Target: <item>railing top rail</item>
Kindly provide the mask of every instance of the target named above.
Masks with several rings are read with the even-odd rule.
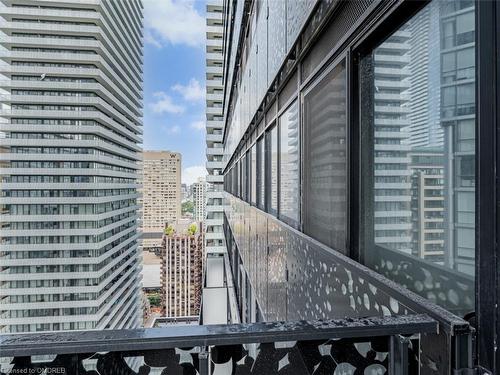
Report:
[[[292,341],[309,340],[319,340],[417,334],[422,333],[437,333],[438,322],[426,315],[407,315],[403,316],[394,316],[313,321],[300,321],[255,323],[251,324],[177,326],[161,328],[91,331],[80,331],[28,334],[0,335],[0,357],[25,356],[55,354],[67,354],[126,351],[135,351],[203,346]]]

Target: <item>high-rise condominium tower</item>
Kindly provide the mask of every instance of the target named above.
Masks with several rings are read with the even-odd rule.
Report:
[[[193,183],[192,188],[191,186],[194,204],[194,211],[193,215],[195,220],[199,222],[205,222],[206,208],[206,182],[203,178],[199,178],[197,182]]]
[[[222,106],[223,98],[223,67],[222,40],[223,36],[222,5],[222,0],[209,0],[207,6],[206,20],[207,24],[206,29],[206,118],[207,168],[208,174],[207,179],[208,185],[206,209],[207,213],[206,222],[206,254],[224,252],[225,248],[223,229],[223,184],[222,167],[223,149],[222,145],[223,135],[223,110]]]
[[[200,309],[202,281],[203,249],[203,223],[192,223],[188,220],[181,220],[176,223],[170,223],[163,239],[163,246],[161,252],[161,276],[162,304],[163,314],[167,317],[195,317],[199,315]]]
[[[163,231],[167,222],[174,222],[181,218],[181,156],[179,153],[167,151],[145,151],[143,154],[143,181],[141,201],[142,201],[142,211],[143,248],[148,249],[161,248]]]
[[[138,327],[141,322],[139,280],[137,181],[142,138],[142,0],[113,1],[109,0],[60,1],[56,0],[1,0],[0,5],[0,83],[2,106],[0,113],[1,181],[2,196],[1,200],[0,325],[1,332],[24,332],[78,329],[82,330]]]

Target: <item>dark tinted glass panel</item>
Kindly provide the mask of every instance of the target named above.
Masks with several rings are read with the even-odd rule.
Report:
[[[267,169],[266,184],[267,188],[266,192],[267,206],[267,211],[273,214],[277,214],[278,180],[278,140],[277,127],[273,126],[266,134],[266,157]]]
[[[346,161],[346,72],[343,62],[328,73],[308,92],[304,96],[304,191],[303,212],[304,232],[331,247],[342,252],[345,248],[347,218],[346,213],[346,180],[347,176]]]
[[[291,221],[291,225],[297,225],[299,218],[299,202],[300,198],[299,193],[299,170],[300,166],[299,151],[299,133],[298,106],[296,101],[279,117],[280,141],[280,195],[279,216],[286,221]]]
[[[240,160],[240,170],[241,190],[241,199],[246,201],[247,199],[247,166],[246,155],[244,155]]]
[[[265,162],[265,158],[264,137],[261,137],[257,142],[257,196],[258,204],[257,202],[259,208],[264,209],[265,207]]]
[[[460,315],[474,310],[475,229],[475,89],[474,2],[442,1],[435,0],[429,4],[376,48],[362,63],[362,95],[371,92],[370,96],[363,99],[366,117],[363,122],[366,136],[363,149],[366,153],[362,163],[364,183],[362,211],[365,215],[364,236],[364,258],[366,264],[429,299]]]
[[[250,182],[251,180],[250,187],[250,200],[253,205],[256,205],[257,201],[257,178],[256,174],[257,170],[257,160],[256,151],[257,147],[255,143],[251,148],[250,155]]]

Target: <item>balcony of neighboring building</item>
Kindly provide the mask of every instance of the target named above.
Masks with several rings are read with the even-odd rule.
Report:
[[[220,23],[222,23],[223,17],[222,11],[216,11],[213,9],[207,9],[206,15],[207,23],[208,26],[216,26]],[[222,34],[222,29],[220,31]]]
[[[208,133],[213,133],[213,130],[222,130],[224,126],[224,125],[223,121],[218,119],[218,116],[209,115],[206,116],[211,118],[209,119],[207,119],[206,122],[206,128]]]
[[[216,150],[209,153],[211,155],[222,154],[224,149],[220,146],[222,141],[223,136],[222,134],[218,134],[219,132],[216,133],[212,133],[206,134],[206,138],[207,150]],[[216,151],[218,150],[219,152]]]
[[[222,175],[218,175],[208,174],[206,178],[208,183],[223,183],[224,181],[224,176]]]

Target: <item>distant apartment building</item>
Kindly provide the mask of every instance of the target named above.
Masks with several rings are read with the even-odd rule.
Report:
[[[0,2],[0,91],[1,207],[0,242],[1,250],[0,273],[0,332],[22,332],[134,328],[141,325],[140,268],[138,246],[138,182],[142,135],[143,60],[142,23],[143,6],[141,0],[111,1],[18,0]]]
[[[184,201],[188,198],[189,194],[190,194],[189,191],[187,184],[183,183],[181,185],[181,200]]]
[[[444,156],[442,148],[433,149],[431,148],[414,148],[410,154],[412,175],[411,179],[412,185],[412,203],[413,243],[413,255],[425,259],[444,265],[444,242],[445,237],[444,222],[444,205],[445,201],[444,192]]]
[[[142,201],[142,215],[143,249],[156,249],[161,247],[163,232],[167,222],[174,222],[181,218],[181,154],[175,152],[165,151],[143,151],[143,181],[141,203]]]
[[[206,248],[207,254],[225,252],[225,243],[223,229],[223,177],[222,173],[223,167],[223,147],[222,143],[223,137],[223,61],[223,20],[222,16],[223,6],[222,0],[209,0],[206,7],[206,130],[207,162],[206,166],[208,173],[206,180],[208,184],[206,195]]]
[[[161,252],[161,301],[163,315],[167,317],[178,317],[197,316],[200,311],[202,283],[203,251],[204,240],[202,223],[191,222],[190,220],[181,220],[176,223],[169,223],[164,235]]]
[[[193,219],[198,222],[205,222],[206,210],[206,195],[207,185],[204,178],[199,178],[197,182],[196,182],[191,185],[191,189],[193,198],[194,209],[193,214]]]

